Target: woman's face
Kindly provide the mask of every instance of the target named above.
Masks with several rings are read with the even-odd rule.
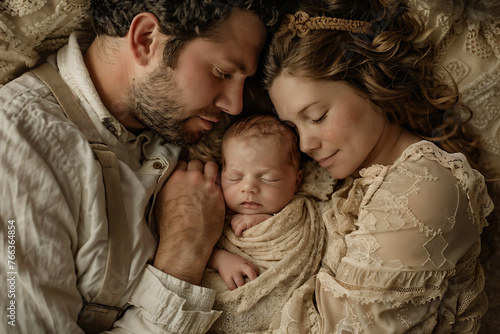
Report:
[[[350,175],[356,175],[360,169],[376,163],[382,163],[381,158],[384,154],[383,138],[388,124],[380,113],[376,112],[373,106],[368,99],[361,96],[355,90],[345,83],[332,81],[323,81],[283,74],[276,79],[269,90],[269,94],[280,119],[297,129],[300,139],[300,149],[316,161],[336,179],[343,179]]]

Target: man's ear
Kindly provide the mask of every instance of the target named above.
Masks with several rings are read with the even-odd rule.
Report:
[[[160,28],[158,20],[154,14],[145,12],[137,15],[133,19],[127,34],[127,42],[131,52],[137,64],[141,66],[147,66],[154,58],[159,51],[163,55],[163,45],[164,35],[160,33]]]

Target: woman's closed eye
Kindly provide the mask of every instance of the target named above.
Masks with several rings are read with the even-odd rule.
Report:
[[[327,114],[327,112],[325,112],[318,118],[311,118],[311,121],[314,123],[319,123],[323,122],[326,118]]]

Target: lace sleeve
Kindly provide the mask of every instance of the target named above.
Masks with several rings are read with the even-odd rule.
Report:
[[[431,332],[434,327],[457,326],[477,326],[486,304],[481,293],[484,280],[477,258],[479,251],[479,232],[476,220],[477,213],[471,212],[470,196],[475,196],[465,188],[465,184],[437,162],[427,161],[401,163],[390,170],[381,168],[381,172],[356,181],[350,194],[362,194],[362,199],[356,222],[356,230],[346,236],[347,253],[335,270],[324,270],[317,275],[316,298],[325,326],[324,332],[342,333],[343,331],[355,333],[365,331],[372,333],[403,332]],[[444,306],[451,300],[455,300],[455,304]]]

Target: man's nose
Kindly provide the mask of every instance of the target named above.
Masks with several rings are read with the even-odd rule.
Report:
[[[243,106],[243,94],[245,79],[233,79],[227,81],[223,83],[222,89],[220,93],[216,98],[214,105],[222,111],[231,115],[235,115],[239,114],[242,110]]]

